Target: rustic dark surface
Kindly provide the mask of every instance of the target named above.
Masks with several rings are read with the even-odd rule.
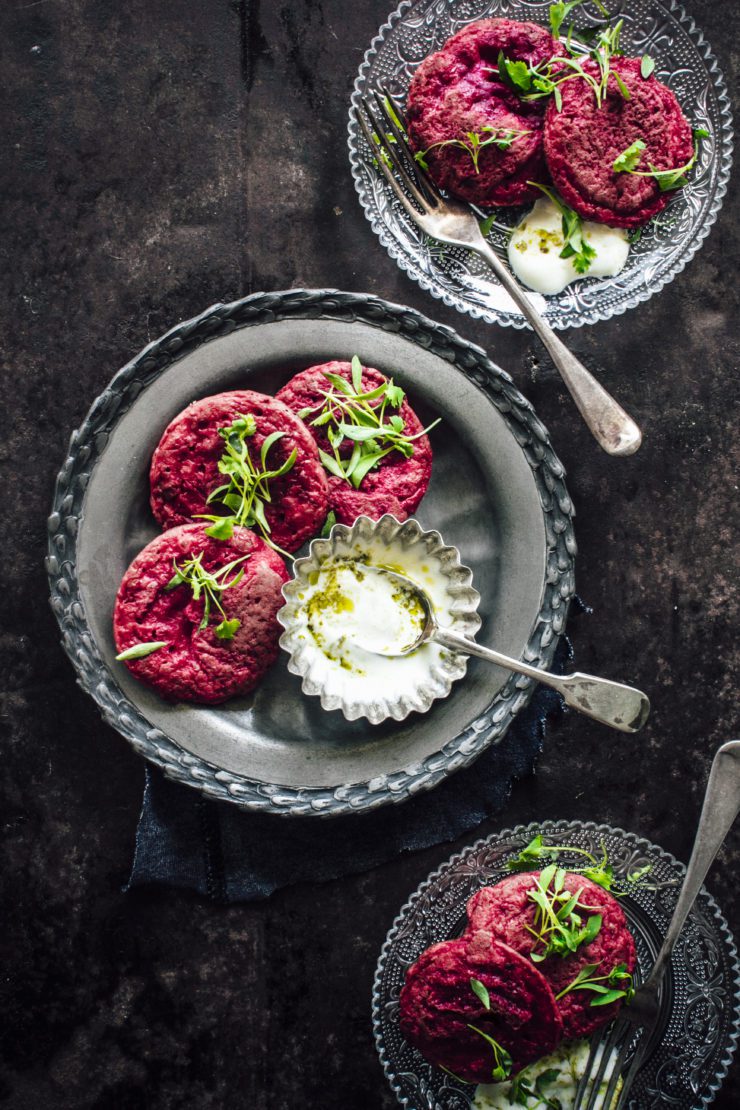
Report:
[[[407,856],[364,876],[283,890],[265,903],[221,909],[168,889],[123,895],[141,796],[143,766],[76,686],[48,605],[43,566],[45,515],[69,434],[116,369],[151,338],[210,304],[262,289],[323,285],[370,292],[417,307],[487,348],[535,404],[565,465],[577,510],[578,588],[595,609],[574,630],[581,666],[638,684],[651,693],[654,709],[647,729],[631,739],[571,718],[551,735],[534,777],[518,784],[499,824],[549,817],[604,820],[634,830],[687,859],[712,752],[740,730],[737,718],[737,349],[732,323],[737,306],[737,205],[728,200],[707,244],[674,284],[627,316],[570,334],[571,346],[642,423],[646,444],[635,458],[613,462],[594,446],[551,366],[529,334],[480,325],[441,307],[399,272],[376,241],[358,207],[345,154],[347,96],[363,52],[387,13],[387,0],[34,0],[6,0],[0,11],[3,86],[2,319],[5,415],[1,455],[4,615],[0,646],[3,833],[2,1104],[17,1110],[244,1107],[360,1110],[395,1105],[374,1054],[367,1013],[377,951],[398,908],[423,877],[462,843]],[[737,81],[738,6],[689,0],[733,87]],[[737,932],[740,927],[736,830],[707,882]],[[737,1065],[714,1105],[726,1110],[740,1103]]]

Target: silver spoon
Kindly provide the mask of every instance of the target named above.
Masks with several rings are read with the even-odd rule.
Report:
[[[423,616],[423,623],[418,636],[409,644],[375,647],[371,643],[357,644],[374,654],[394,657],[408,656],[426,642],[434,642],[450,650],[481,658],[514,672],[522,674],[556,690],[568,705],[585,715],[623,732],[634,733],[644,726],[649,714],[650,704],[646,695],[637,689],[601,678],[580,673],[563,676],[555,675],[480,645],[464,636],[442,627],[438,624],[431,599],[417,583],[404,575],[380,567],[376,568],[364,567],[365,572],[370,569],[386,576],[420,606]]]

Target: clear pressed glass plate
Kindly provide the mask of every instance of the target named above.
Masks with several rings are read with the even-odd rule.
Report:
[[[716,219],[727,188],[732,156],[732,122],[725,82],[709,46],[696,24],[674,0],[620,0],[608,4],[612,20],[623,19],[622,48],[630,57],[648,54],[656,60],[655,75],[674,92],[693,126],[709,130],[688,186],[678,191],[662,214],[652,220],[632,247],[625,269],[617,277],[581,279],[560,294],[536,300],[551,326],[559,329],[593,323],[622,313],[650,297],[680,273],[702,243]],[[439,300],[476,318],[521,328],[526,326],[523,316],[495,280],[487,266],[470,251],[446,246],[426,237],[407,216],[372,163],[371,155],[350,111],[349,144],[352,171],[361,206],[384,247],[403,270]],[[352,97],[354,107],[364,91],[380,81],[403,102],[412,76],[419,63],[465,25],[483,18],[499,16],[548,24],[549,0],[404,0],[373,40],[359,72]],[[517,222],[524,208],[497,209],[497,222],[488,239],[503,258],[508,227]],[[593,2],[586,1],[572,13],[577,29],[603,22]]]
[[[477,890],[510,874],[505,865],[539,832],[547,843],[585,848],[600,858],[603,844],[618,879],[646,865],[652,866],[646,882],[633,886],[630,895],[620,900],[636,943],[639,974],[643,979],[654,960],[676,903],[685,868],[675,858],[640,837],[605,825],[563,821],[521,826],[495,834],[455,856],[425,880],[402,909],[383,946],[375,978],[373,998],[373,1024],[377,1048],[385,1073],[401,1104],[411,1110],[470,1110],[475,1089],[431,1066],[400,1034],[398,997],[408,968],[431,944],[460,934],[465,926],[465,904]],[[740,1027],[740,967],[730,930],[712,897],[703,889],[683,929],[664,980],[659,1024],[628,1101],[630,1109],[698,1110],[711,1103],[731,1063]]]

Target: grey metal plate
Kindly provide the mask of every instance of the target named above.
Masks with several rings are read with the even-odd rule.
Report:
[[[136,681],[114,658],[111,618],[117,587],[130,560],[158,531],[148,506],[148,465],[153,450],[167,422],[192,400],[224,389],[247,387],[273,393],[295,372],[317,362],[354,354],[397,379],[409,392],[422,418],[440,414],[443,422],[433,433],[434,463],[431,486],[417,514],[422,527],[438,529],[473,570],[475,587],[481,592],[482,641],[546,667],[551,660],[573,590],[573,541],[570,503],[563,482],[563,470],[529,404],[481,351],[408,309],[354,294],[295,290],[284,294],[258,294],[228,306],[218,305],[168,333],[120,371],[71,440],[70,456],[59,478],[50,525],[49,568],[53,605],[80,682],[98,702],[105,716],[143,754],[175,778],[247,807],[279,813],[334,814],[399,801],[472,761],[488,744],[498,739],[532,693],[529,681],[472,660],[466,678],[428,713],[374,727],[323,711],[316,700],[305,697],[281,658],[254,695],[214,707],[167,703]]]

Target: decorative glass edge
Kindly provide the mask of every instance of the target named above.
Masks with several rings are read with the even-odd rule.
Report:
[[[676,278],[700,249],[717,219],[727,192],[732,167],[734,144],[733,120],[729,96],[723,74],[708,42],[694,20],[676,0],[669,0],[667,11],[683,26],[692,42],[707,64],[708,73],[714,77],[720,121],[727,127],[726,147],[718,165],[717,182],[712,203],[704,221],[688,245],[685,252],[663,276],[651,286],[632,294],[623,304],[552,318],[546,314],[547,323],[556,330],[566,330],[604,321],[623,314],[648,300]],[[386,37],[417,0],[404,0],[380,28],[366,52],[353,86],[347,131],[351,173],[362,211],[385,250],[402,271],[436,299],[474,319],[522,330],[532,329],[522,315],[482,308],[465,300],[464,293],[454,296],[414,269],[386,233],[382,224],[373,216],[362,176],[357,125],[354,118],[372,61]]]
[[[617,836],[639,848],[653,853],[685,875],[686,865],[677,860],[673,855],[645,838],[617,827],[593,822],[558,820],[548,820],[504,829],[479,839],[451,857],[423,880],[398,912],[382,946],[374,976],[371,1006],[372,1029],[377,1053],[387,1081],[401,1105],[411,1110],[416,1110],[395,1082],[385,1047],[380,1013],[382,978],[387,958],[405,919],[430,887],[468,858],[495,842],[516,837],[526,837],[528,841],[541,832],[561,832],[571,829],[575,831]],[[717,1066],[718,1070],[696,1110],[709,1106],[720,1089],[735,1055],[740,1034],[740,962],[733,935],[723,914],[711,893],[703,886],[700,895],[713,915],[721,936],[727,947],[728,961],[733,973],[735,1021],[729,1032],[729,1042]]]

